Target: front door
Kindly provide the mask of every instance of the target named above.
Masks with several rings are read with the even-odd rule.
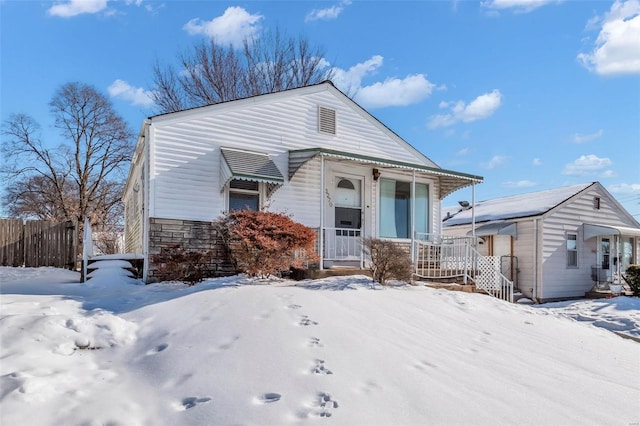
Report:
[[[598,277],[597,281],[602,282],[606,282],[611,281],[612,275],[612,258],[611,253],[612,245],[612,241],[610,237],[599,237],[598,242],[597,259]]]
[[[361,237],[363,216],[362,211],[362,191],[363,183],[361,178],[342,176],[336,176],[335,183],[334,225],[335,229],[331,236],[336,238],[333,244],[329,241],[327,247],[333,252],[327,253],[327,258],[333,258],[337,260],[359,260],[361,257]]]

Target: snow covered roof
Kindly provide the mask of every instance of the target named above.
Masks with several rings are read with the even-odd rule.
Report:
[[[547,212],[578,193],[595,184],[595,182],[562,187],[549,190],[511,196],[476,202],[474,207],[476,223],[497,220],[513,219],[541,215]],[[461,211],[451,218],[445,221],[443,225],[446,227],[471,223],[472,219],[472,209]]]

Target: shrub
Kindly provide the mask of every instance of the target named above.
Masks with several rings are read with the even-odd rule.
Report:
[[[640,297],[640,264],[631,264],[628,268],[625,274],[625,280],[629,285],[632,291],[634,296]]]
[[[183,248],[181,244],[176,243],[169,246],[161,248],[161,253],[153,256],[152,262],[157,265],[157,273],[160,278],[164,280],[175,281],[181,281],[189,285],[193,285],[203,280],[207,275],[211,258],[211,251],[188,251]]]
[[[236,265],[237,269],[253,277],[265,278],[272,275],[278,275],[293,269],[306,269],[309,262],[317,262],[318,258],[314,251],[315,233],[312,229],[296,222],[284,214],[270,212],[242,210],[227,213],[219,223],[232,259]]]
[[[373,280],[384,286],[390,278],[407,282],[411,282],[413,271],[412,263],[409,256],[398,244],[391,241],[372,238],[364,238],[364,244],[365,250],[371,259],[370,272],[371,270]]]

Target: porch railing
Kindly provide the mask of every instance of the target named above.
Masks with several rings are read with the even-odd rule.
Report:
[[[362,245],[362,230],[350,228],[334,228],[326,227],[323,229],[324,251],[324,259],[330,261],[359,261],[362,266],[364,259],[364,253]]]
[[[477,289],[502,300],[513,302],[514,283],[501,273],[501,258],[496,256],[483,256],[473,247],[473,237],[452,237],[433,234],[417,234],[414,247],[415,267],[415,275],[427,279],[462,278],[465,284],[472,280]]]
[[[451,237],[434,234],[424,234],[420,233],[416,235],[414,251],[415,274],[420,277],[433,279],[462,277],[465,283],[470,279],[474,279],[471,274],[476,270],[475,265],[476,259],[469,257],[472,238],[464,237]]]

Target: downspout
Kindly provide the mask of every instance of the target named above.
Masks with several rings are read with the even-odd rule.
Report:
[[[143,230],[143,245],[142,249],[143,261],[143,281],[146,283],[148,279],[149,269],[149,232],[150,188],[150,178],[151,174],[150,169],[151,166],[150,161],[150,128],[151,122],[150,118],[145,120],[143,165],[141,173],[143,181],[143,191],[142,214],[143,218],[142,222]]]
[[[325,214],[324,197],[325,179],[325,175],[324,154],[322,153],[320,155],[321,167],[321,171],[320,204],[320,225],[318,241],[319,263],[319,270],[324,270],[324,220]]]

